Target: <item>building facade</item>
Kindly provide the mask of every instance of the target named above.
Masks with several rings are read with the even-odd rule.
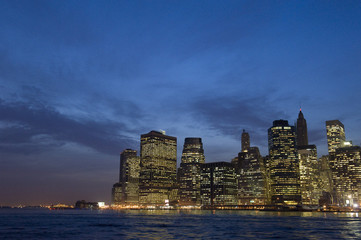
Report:
[[[358,146],[348,146],[350,147],[337,148],[333,156],[334,160],[331,164],[332,173],[335,192],[336,202],[341,206],[348,206],[353,207],[354,205],[358,207],[361,203],[361,148]]]
[[[122,203],[122,184],[119,182],[118,182],[114,184],[112,188],[112,204],[115,205],[121,205]]]
[[[112,203],[116,205],[138,204],[139,200],[139,181],[140,163],[140,159],[137,155],[137,150],[127,149],[120,154],[120,161],[119,182],[113,185],[112,194]]]
[[[342,147],[343,147],[345,140],[345,134],[344,125],[338,120],[329,120],[331,121],[326,121],[327,142],[328,146],[328,150],[329,154],[331,154],[335,152],[337,148]]]
[[[237,197],[239,205],[264,205],[266,202],[266,178],[264,168],[263,160],[258,148],[259,147],[250,147],[250,137],[248,133],[243,130],[242,137],[242,151],[238,155],[237,161],[233,161],[236,163],[236,169],[238,180],[238,197]]]
[[[201,165],[205,163],[205,159],[202,140],[201,138],[185,138],[180,167],[178,171],[179,201],[180,205],[201,205],[201,188],[200,184],[201,174]]]
[[[266,202],[266,186],[263,162],[258,147],[250,147],[244,152],[240,152],[238,156],[238,164],[237,171],[239,176],[238,187],[238,205],[264,205]]]
[[[122,186],[122,203],[127,204],[138,204],[139,200],[139,184],[140,162],[140,158],[137,154],[137,150],[127,149],[121,153],[120,158],[120,172],[119,177],[120,175],[119,181]]]
[[[322,194],[321,185],[319,166],[317,155],[317,149],[315,145],[305,145],[298,147],[298,152],[300,175],[300,185],[302,201],[302,204],[307,205],[318,205],[320,198]]]
[[[270,171],[271,201],[275,204],[284,204],[295,205],[301,202],[300,182],[299,173],[299,162],[297,154],[295,130],[293,126],[290,126],[286,120],[275,120],[271,128],[268,129],[268,140],[270,161],[269,165]]]
[[[176,176],[177,154],[177,141],[176,137],[168,136],[162,132],[152,131],[148,133],[141,135],[141,143],[140,150],[141,148],[140,161],[140,177],[139,198],[140,204],[153,205],[162,205],[169,201],[171,202],[177,200]]]
[[[230,163],[226,162],[214,162],[212,163],[207,163],[202,165],[201,170],[201,202],[203,206],[222,206],[237,205],[237,186],[236,173],[234,165]]]

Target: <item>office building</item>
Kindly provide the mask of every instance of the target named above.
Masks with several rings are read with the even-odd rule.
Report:
[[[242,151],[238,155],[238,159],[236,163],[236,170],[238,178],[238,197],[237,197],[239,205],[264,205],[266,201],[266,178],[264,170],[263,160],[258,148],[259,147],[250,147],[250,138],[248,133],[243,130],[242,137]]]
[[[236,172],[233,164],[226,162],[214,162],[210,163],[202,164],[201,169],[201,202],[203,206],[222,206],[237,205],[237,187]]]
[[[122,184],[119,182],[118,182],[114,184],[112,188],[112,200],[111,200],[113,205],[121,205],[122,203]]]
[[[121,153],[120,158],[120,168],[119,181],[122,186],[122,203],[127,204],[138,204],[139,200],[139,182],[140,162],[140,158],[137,154],[137,150],[127,149]]]
[[[141,143],[140,150],[141,148],[140,161],[140,176],[139,199],[140,203],[144,205],[163,205],[167,202],[177,201],[176,175],[177,155],[177,141],[176,137],[169,136],[165,135],[165,132],[152,131],[148,133],[141,135]]]
[[[331,154],[335,152],[337,148],[342,147],[343,147],[345,140],[345,134],[344,125],[338,120],[329,120],[331,121],[326,121],[326,128],[327,136],[328,150],[329,154]]]
[[[334,202],[336,202],[341,206],[360,206],[361,196],[361,148],[358,146],[349,146],[347,147],[337,148],[334,153],[334,160],[330,163],[331,165],[333,180],[335,191]]]
[[[299,162],[297,154],[295,130],[293,126],[290,126],[286,120],[275,120],[271,128],[268,129],[268,140],[270,160],[269,166],[270,170],[271,202],[275,204],[281,204],[285,203],[291,205],[295,205],[301,203],[301,197],[299,177]]]
[[[322,194],[321,185],[321,180],[320,176],[319,165],[317,157],[317,149],[315,145],[305,145],[301,146],[298,146],[298,152],[300,175],[300,185],[302,201],[302,204],[307,205],[318,205],[320,198]]]
[[[205,161],[203,145],[201,138],[185,138],[180,167],[178,170],[179,199],[181,205],[191,205],[195,206],[201,204],[201,188],[200,184],[201,172],[201,166]]]
[[[127,149],[120,154],[120,161],[119,182],[114,184],[112,190],[112,203],[116,205],[121,205],[138,204],[139,179],[140,163],[140,159],[137,155],[137,150]]]

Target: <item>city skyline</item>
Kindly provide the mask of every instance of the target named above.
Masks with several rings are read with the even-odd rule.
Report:
[[[169,135],[177,137],[177,168],[180,164],[183,140],[187,137],[202,137],[206,162],[231,161],[240,151],[242,129],[250,133],[252,145],[259,147],[262,157],[268,153],[267,130],[275,119],[287,119],[290,125],[295,125],[300,106],[307,122],[309,143],[317,145],[318,158],[328,153],[325,121],[337,119],[344,124],[347,140],[352,140],[354,145],[361,145],[361,113],[357,108],[361,71],[361,31],[361,2],[331,2],[325,3],[310,1],[295,2],[281,1],[186,1],[178,2],[158,1],[154,2],[138,1],[111,2],[91,1],[3,1],[0,11],[0,25],[3,35],[0,41],[0,190],[0,204],[38,204],[58,201],[68,203],[81,199],[110,202],[109,187],[117,180],[119,153],[128,148],[140,151],[138,142],[140,134],[153,130],[165,130]]]

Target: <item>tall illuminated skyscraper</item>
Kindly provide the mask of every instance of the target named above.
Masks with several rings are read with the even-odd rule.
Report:
[[[334,185],[336,194],[337,202],[342,206],[351,206],[351,207],[355,205],[360,206],[361,202],[361,148],[358,146],[349,146],[347,147],[337,148],[333,156],[334,160],[333,162],[330,162],[332,171]]]
[[[306,119],[305,119],[301,110],[300,108],[300,110],[297,121],[296,130],[296,142],[297,146],[304,146],[308,145],[308,141],[307,126]]]
[[[112,191],[112,200],[113,204],[138,204],[139,198],[139,181],[140,159],[137,155],[137,150],[127,149],[121,153],[120,158],[120,163],[119,182],[114,185]]]
[[[301,201],[301,197],[299,177],[299,164],[296,147],[296,143],[295,130],[293,126],[289,126],[288,121],[284,120],[275,120],[271,128],[268,129],[268,140],[270,160],[269,165],[270,169],[271,193],[271,199],[273,203],[285,203],[291,205],[299,204]]]
[[[326,121],[327,140],[328,146],[328,151],[330,154],[335,152],[337,148],[342,147],[345,141],[345,134],[344,125],[338,120],[329,120],[331,121]]]
[[[361,148],[358,146],[352,146],[351,142],[346,141],[344,126],[339,120],[333,120],[331,121],[326,121],[326,126],[329,155],[329,162],[332,173],[332,180],[334,189],[333,196],[334,203],[336,203],[342,206],[352,206],[357,203],[358,207],[361,203],[361,153]]]
[[[342,204],[341,198],[341,193],[338,192],[338,189],[342,189],[339,185],[344,185],[348,183],[339,181],[342,174],[347,174],[348,170],[339,168],[345,164],[340,163],[344,161],[339,158],[336,158],[336,150],[340,149],[344,146],[344,142],[346,141],[344,126],[339,120],[330,120],[326,122],[326,126],[327,140],[329,156],[328,155],[329,164],[332,174],[333,191],[332,192],[333,200],[333,204]],[[340,156],[340,153],[337,154]]]
[[[155,131],[151,131],[149,133],[141,135],[140,178],[139,200],[141,204],[161,205],[165,204],[166,200],[171,201],[176,199],[175,188],[176,190],[176,173],[177,151],[177,141],[176,137],[168,136],[163,133]]]
[[[242,137],[242,152],[238,153],[238,158],[236,162],[236,167],[238,178],[238,204],[243,205],[254,205],[252,204],[264,205],[266,201],[266,181],[266,176],[265,174],[263,160],[259,151],[258,147],[250,147],[250,138],[248,133],[243,130]]]
[[[318,205],[319,199],[322,195],[320,174],[319,165],[317,157],[317,149],[315,145],[305,145],[301,146],[298,146],[298,152],[300,175],[300,185],[302,200],[302,204],[309,205]]]
[[[317,155],[317,149],[315,145],[308,145],[308,141],[307,124],[301,109],[298,116],[296,127],[296,142],[298,154],[300,175],[300,187],[302,200],[302,204],[307,205],[318,205],[319,198],[322,194],[320,187],[321,183],[320,180],[320,176],[318,160]]]
[[[139,182],[140,162],[140,158],[137,154],[137,150],[127,149],[121,153],[120,158],[120,177],[119,181],[122,185],[122,202],[127,203],[138,203],[139,199]]]
[[[200,185],[201,171],[201,166],[205,161],[203,146],[201,138],[185,138],[180,167],[178,170],[179,186],[179,196],[181,205],[201,205],[201,189]]]

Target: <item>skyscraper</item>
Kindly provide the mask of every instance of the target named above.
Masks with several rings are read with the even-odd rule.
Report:
[[[308,145],[308,141],[307,124],[301,109],[298,116],[296,127],[296,142],[298,154],[300,175],[300,187],[302,200],[302,204],[309,205],[318,205],[319,198],[322,194],[320,187],[320,175],[318,162],[317,155],[317,149],[315,145]]]
[[[266,177],[264,169],[263,160],[259,151],[258,147],[250,147],[250,137],[248,133],[243,130],[242,137],[242,152],[239,153],[237,161],[235,161],[236,165],[236,170],[238,178],[238,204],[243,205],[250,205],[257,204],[261,205],[265,204],[266,197],[265,193],[266,189]]]
[[[163,133],[155,131],[151,131],[149,133],[141,135],[141,139],[140,172],[140,179],[139,200],[141,204],[145,204],[160,205],[165,204],[166,200],[172,201],[176,199],[175,189],[176,191],[176,172],[177,150],[177,141],[176,137],[168,136]]]
[[[201,138],[185,138],[180,167],[178,170],[179,188],[179,196],[181,205],[201,205],[201,189],[200,184],[201,170],[201,166],[205,161],[203,146]]]
[[[305,145],[301,146],[298,146],[298,152],[300,175],[300,185],[302,200],[302,204],[309,205],[318,205],[319,199],[322,195],[320,174],[318,161],[317,158],[317,149],[315,145]]]
[[[308,145],[308,141],[307,126],[306,119],[305,119],[301,110],[300,108],[300,110],[297,121],[296,130],[296,135],[297,137],[296,142],[297,146],[304,146]]]
[[[333,181],[335,189],[337,203],[343,206],[351,206],[351,207],[355,205],[360,206],[361,202],[361,148],[358,146],[346,146],[348,147],[337,148],[332,158],[334,158],[334,161],[330,162],[333,177]]]
[[[215,162],[211,163],[202,164],[201,179],[201,199],[202,205],[207,206],[213,206],[236,205],[237,203],[237,189],[236,174],[235,169],[233,164],[226,162]]]
[[[138,203],[139,199],[139,181],[140,163],[140,159],[137,155],[137,150],[127,149],[121,153],[120,158],[120,177],[119,181],[122,186],[122,201],[126,204],[133,204]]]
[[[296,147],[295,130],[293,126],[289,126],[288,121],[284,120],[275,120],[271,128],[268,129],[268,138],[270,161],[269,165],[270,169],[271,193],[271,199],[273,203],[285,203],[291,205],[297,204],[301,202],[301,198],[299,176],[299,164]]]
[[[250,137],[248,133],[249,132],[247,132],[243,129],[241,140],[241,151],[244,152],[248,149],[250,148]]]
[[[140,160],[136,150],[126,149],[121,153],[120,158],[120,163],[119,182],[113,185],[112,194],[112,200],[113,204],[137,204],[139,199],[138,200],[139,186],[139,180]]]
[[[266,201],[266,197],[265,193],[266,189],[265,181],[266,176],[264,171],[263,160],[260,154],[258,147],[250,147],[244,152],[240,152],[238,156],[239,157],[237,170],[239,178],[238,185],[238,204],[243,205],[254,205],[252,204],[264,205]]]
[[[335,152],[337,148],[342,147],[343,147],[343,143],[345,142],[345,134],[344,125],[338,120],[329,120],[331,121],[326,121],[327,140],[328,146],[328,151],[330,154]]]

